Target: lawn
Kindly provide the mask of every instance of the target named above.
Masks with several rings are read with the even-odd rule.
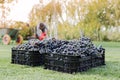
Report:
[[[85,72],[81,72],[74,74],[69,74],[55,71],[49,70],[47,70],[43,69],[43,66],[37,67],[32,67],[21,65],[15,64],[11,64],[11,48],[16,45],[0,45],[0,80],[120,80],[120,42],[93,42],[97,45],[100,44],[104,45],[103,46],[106,50],[105,56],[106,58],[106,65],[104,66],[99,67],[90,69],[89,70]]]

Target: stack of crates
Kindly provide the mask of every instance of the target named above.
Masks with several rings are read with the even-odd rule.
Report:
[[[45,55],[45,59],[44,68],[47,69],[58,71],[63,72],[71,73],[75,72],[79,72],[88,70],[91,66],[91,60],[90,62],[91,57],[90,56],[88,57],[81,58],[80,56],[66,55],[58,54],[54,54],[46,53]]]
[[[102,55],[102,57],[95,57],[91,56],[83,57],[70,55],[56,54],[49,53],[45,53],[45,59],[44,68],[47,69],[58,71],[63,72],[69,73],[78,72],[82,72],[87,70],[91,68],[103,65],[105,65],[105,54]]]
[[[82,72],[87,70],[91,68],[103,65],[105,65],[105,54],[101,54],[103,55],[101,57],[93,56],[82,57],[75,55],[66,55],[54,53],[55,54],[51,53],[48,53],[40,54],[38,50],[22,50],[14,49],[13,47],[12,52],[12,54],[11,63],[16,64],[26,65],[33,66],[39,66],[44,64],[44,68],[47,69],[63,72],[69,73],[78,72]]]
[[[81,58],[81,62],[80,60],[79,64],[78,68],[79,66],[79,71],[78,72],[86,71],[87,70],[91,68],[91,56],[89,56]]]
[[[105,65],[105,54],[103,54],[99,57],[95,56],[91,56],[91,67],[95,67],[103,65]]]
[[[17,49],[12,49],[11,63],[16,64],[26,65],[33,66],[39,66],[44,64],[44,55],[39,53],[39,51],[37,50],[23,50],[25,49],[21,50]]]

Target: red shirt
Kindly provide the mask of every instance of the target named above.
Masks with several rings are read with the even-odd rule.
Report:
[[[46,32],[42,32],[40,36],[39,35],[39,40],[43,40],[46,36]]]

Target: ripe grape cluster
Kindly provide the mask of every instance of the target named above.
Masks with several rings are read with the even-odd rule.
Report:
[[[86,37],[82,37],[81,39],[77,40],[71,40],[67,41],[63,40],[48,40],[45,45],[46,51],[46,53],[51,53],[55,54],[53,53],[57,54],[70,55],[88,56],[92,55],[95,56],[100,56],[104,53],[105,49],[104,48],[103,49],[101,45],[98,47],[97,47],[92,43],[91,39],[90,39]]]
[[[18,46],[14,48],[19,49],[34,50],[32,51],[36,50],[39,50],[40,53],[49,53],[67,55],[87,56],[93,55],[94,56],[100,56],[104,53],[105,49],[104,48],[103,49],[101,45],[97,47],[92,43],[91,39],[90,39],[86,37],[83,37],[78,40],[65,40],[49,39],[41,41],[37,40],[39,39],[34,39],[30,40],[26,43]]]
[[[36,39],[32,39],[30,40],[26,43],[20,45],[16,45],[18,46],[12,48],[12,49],[19,50],[31,50],[32,51],[39,50],[39,46],[36,45],[34,45],[40,41]]]

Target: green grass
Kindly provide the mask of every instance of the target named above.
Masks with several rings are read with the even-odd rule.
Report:
[[[9,46],[4,45],[0,45],[0,80],[120,80],[120,42],[93,42],[97,45],[100,44],[104,45],[103,46],[106,50],[106,65],[104,66],[99,67],[90,69],[89,70],[85,72],[81,72],[74,74],[69,74],[55,71],[49,70],[47,70],[43,69],[43,66],[39,67],[31,67],[22,65],[12,64],[11,63],[11,48],[16,45],[7,45]]]

